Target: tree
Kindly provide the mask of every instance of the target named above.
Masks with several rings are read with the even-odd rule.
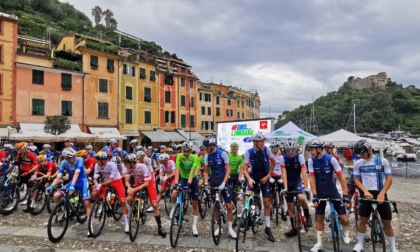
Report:
[[[106,9],[102,14],[103,14],[105,21],[106,24],[105,25],[106,28],[109,29],[111,28],[113,18],[115,21],[114,16],[113,12],[109,9]],[[116,21],[115,22],[116,24]]]
[[[95,22],[95,24],[96,26],[100,24],[103,14],[103,12],[101,8],[102,7],[96,6],[92,9],[92,16],[94,16]]]
[[[117,28],[118,23],[117,23],[116,19],[112,18],[111,18],[110,22],[110,26],[109,29],[114,30],[118,29]]]
[[[44,130],[46,133],[50,133],[55,135],[64,133],[71,128],[70,124],[71,124],[69,119],[65,116],[47,116],[46,120],[44,122]]]

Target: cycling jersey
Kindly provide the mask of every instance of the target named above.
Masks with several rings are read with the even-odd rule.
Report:
[[[316,185],[317,187],[336,188],[335,181],[333,176],[335,172],[338,176],[342,175],[341,167],[339,166],[338,162],[335,158],[328,154],[324,154],[320,159],[316,158],[310,158],[308,161],[308,167],[310,175],[315,177]]]
[[[90,158],[86,158],[84,161],[84,167],[87,169],[94,169],[94,168],[96,164],[96,159],[89,157]]]
[[[148,167],[144,164],[140,163],[136,163],[136,164],[135,168],[131,169],[127,169],[127,173],[126,174],[133,177],[138,185],[142,185],[145,181],[150,181],[151,178],[150,173]]]
[[[96,152],[92,150],[91,152],[86,155],[86,158],[94,158],[96,154]]]
[[[258,180],[262,178],[268,174],[270,168],[269,167],[269,161],[273,156],[272,154],[266,146],[265,145],[261,151],[257,151],[253,148],[250,149],[245,152],[244,159],[244,163],[249,166],[249,164],[252,168],[250,172],[251,177]]]
[[[329,154],[332,156],[337,160],[340,166],[343,164],[341,160],[338,156],[334,154]]]
[[[243,156],[237,155],[239,154],[235,155],[234,156],[232,153],[228,154],[228,157],[230,165],[230,175],[235,175],[239,174],[239,167],[244,165],[244,161],[242,157]]]
[[[50,151],[45,154],[44,155],[47,161],[52,161],[52,159],[54,156],[54,152],[52,151]]]
[[[303,155],[298,154],[297,152],[293,158],[286,154],[281,157],[280,158],[280,166],[286,170],[287,180],[290,181],[294,180],[294,181],[303,179],[301,177],[301,169],[305,167],[305,161]]]
[[[219,182],[223,182],[224,177],[226,173],[226,171],[225,164],[229,164],[229,161],[228,154],[222,150],[216,149],[214,153],[207,153],[204,158],[205,166],[211,168],[212,172],[210,180],[213,181]]]
[[[26,172],[31,170],[35,165],[37,165],[36,159],[36,155],[32,152],[29,152],[29,150],[25,156],[22,156],[22,155],[18,157],[20,159],[17,159],[21,162],[20,169],[22,172]]]
[[[88,183],[87,176],[84,169],[83,164],[83,158],[79,157],[75,157],[75,163],[71,163],[67,160],[63,160],[60,164],[60,166],[57,177],[60,178],[62,177],[64,172],[66,171],[69,176],[71,182],[61,188],[65,189],[69,188],[72,183],[73,177],[76,171],[79,171],[78,179],[77,180],[75,185],[74,185],[76,189],[77,189],[81,192],[83,200],[91,198],[90,197],[90,192],[88,188]]]
[[[282,172],[281,167],[280,160],[282,156],[281,152],[280,151],[277,153],[272,153],[276,163],[272,173],[271,176],[274,177],[280,177],[282,176]]]
[[[373,155],[370,159],[361,159],[357,160],[354,164],[353,176],[359,178],[361,182],[366,189],[370,191],[381,191],[384,186],[384,177],[392,176],[391,168],[390,168],[388,160],[384,158],[378,157]]]
[[[51,175],[56,174],[54,173],[58,170],[57,169],[56,165],[52,162],[47,161],[44,166],[39,164],[36,169],[36,172],[38,172],[42,173],[46,175],[49,171]]]
[[[114,180],[121,179],[121,175],[120,172],[119,172],[116,164],[112,162],[106,162],[108,163],[105,166],[101,166],[97,164],[95,165],[94,178],[99,178],[101,174],[102,175],[104,180],[106,181],[110,179]]]
[[[168,175],[172,174],[172,173],[175,169],[175,164],[172,160],[168,160],[166,165],[165,165],[161,163],[160,163],[159,167],[159,171]]]
[[[189,155],[187,159],[182,152],[177,155],[176,162],[176,169],[180,169],[180,172],[181,178],[185,179],[189,179],[189,176],[192,168],[194,171],[193,177],[196,177],[196,173],[195,171],[197,166],[198,160],[197,162],[198,158],[196,155],[192,154]]]

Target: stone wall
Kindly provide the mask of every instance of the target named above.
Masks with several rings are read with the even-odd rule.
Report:
[[[385,72],[381,72],[376,75],[372,75],[362,79],[363,78],[358,77],[348,81],[348,82],[350,86],[351,87],[355,89],[360,89],[375,88],[386,89],[386,85],[388,81],[387,75]]]

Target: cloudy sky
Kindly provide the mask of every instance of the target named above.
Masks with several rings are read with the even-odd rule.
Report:
[[[317,0],[210,0],[67,0],[93,20],[91,9],[96,5],[113,11],[118,23],[118,29],[148,41],[154,41],[164,49],[176,54],[192,66],[192,70],[204,82],[212,82],[236,86],[247,90],[257,89],[262,101],[261,112],[266,117],[271,110],[271,116],[276,116],[286,110],[291,110],[331,91],[337,90],[349,76],[364,77],[384,71],[395,81],[405,85],[420,85],[420,42],[420,10],[417,0],[365,0],[361,1]]]

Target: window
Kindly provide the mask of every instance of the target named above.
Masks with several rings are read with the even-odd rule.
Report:
[[[216,109],[216,116],[220,116],[220,109],[218,106]]]
[[[231,105],[231,101],[232,100],[228,99],[228,103],[229,107]]]
[[[210,115],[211,115],[211,107],[208,107],[207,110],[208,111],[207,114]]]
[[[240,112],[237,112],[237,117],[239,120],[240,116]]]
[[[186,96],[182,95],[181,96],[181,106],[186,106]]]
[[[132,87],[128,86],[126,86],[126,99],[128,100],[132,100]]]
[[[91,55],[90,58],[90,64],[91,68],[97,69],[98,67],[98,57],[93,55]]]
[[[61,115],[64,116],[72,116],[72,102],[70,101],[61,101]]]
[[[194,88],[194,81],[193,80],[189,80],[189,86],[190,88]]]
[[[214,124],[212,121],[202,121],[202,130],[213,130]]]
[[[135,69],[137,69],[133,66],[131,66],[132,72],[132,76],[135,77]]]
[[[144,101],[146,102],[150,102],[152,101],[151,94],[151,88],[147,87],[145,87],[144,90]]]
[[[126,123],[128,124],[132,124],[132,109],[126,109]]]
[[[62,79],[61,84],[63,90],[71,90],[72,86],[72,75],[70,74],[62,73],[61,76]]]
[[[45,113],[45,101],[41,99],[33,99],[32,102],[32,115],[44,115]]]
[[[108,93],[108,80],[104,79],[99,79],[99,92],[102,93]]]
[[[135,67],[127,65],[128,64],[123,64],[123,74],[135,77]]]
[[[44,83],[44,71],[36,70],[32,70],[32,83],[35,84],[39,84],[43,85]]]
[[[165,91],[165,103],[171,103],[171,95],[170,91]]]
[[[211,102],[211,94],[201,93],[200,94],[200,101],[204,101]]]
[[[230,117],[233,116],[233,110],[227,109],[226,112],[226,116]]]
[[[150,70],[150,81],[155,81],[156,80],[155,71]]]
[[[237,103],[237,107],[240,107],[240,103],[238,99]]]
[[[173,85],[173,75],[171,75],[165,74],[165,85]]]
[[[146,69],[142,68],[140,68],[140,78],[142,79],[146,79]]]
[[[190,97],[190,107],[194,107],[194,97]]]
[[[107,71],[110,72],[114,72],[114,60],[108,59],[107,60]]]
[[[216,104],[219,105],[220,103],[220,97],[216,97]]]
[[[186,127],[186,115],[182,114],[181,117],[181,127],[184,128]]]
[[[104,102],[99,102],[98,105],[98,118],[107,118],[105,119],[109,118],[108,113],[108,103]]]
[[[195,127],[195,116],[194,115],[190,115],[190,127]]]
[[[175,123],[175,112],[171,111],[165,111],[165,123]]]
[[[244,113],[242,113],[242,119],[244,119]]]
[[[144,111],[144,123],[147,124],[151,124],[151,111]]]
[[[242,108],[244,108],[244,101],[240,102],[242,103]]]
[[[185,87],[185,78],[181,78],[181,87]]]
[[[201,115],[205,115],[205,108],[203,105],[201,108]]]

